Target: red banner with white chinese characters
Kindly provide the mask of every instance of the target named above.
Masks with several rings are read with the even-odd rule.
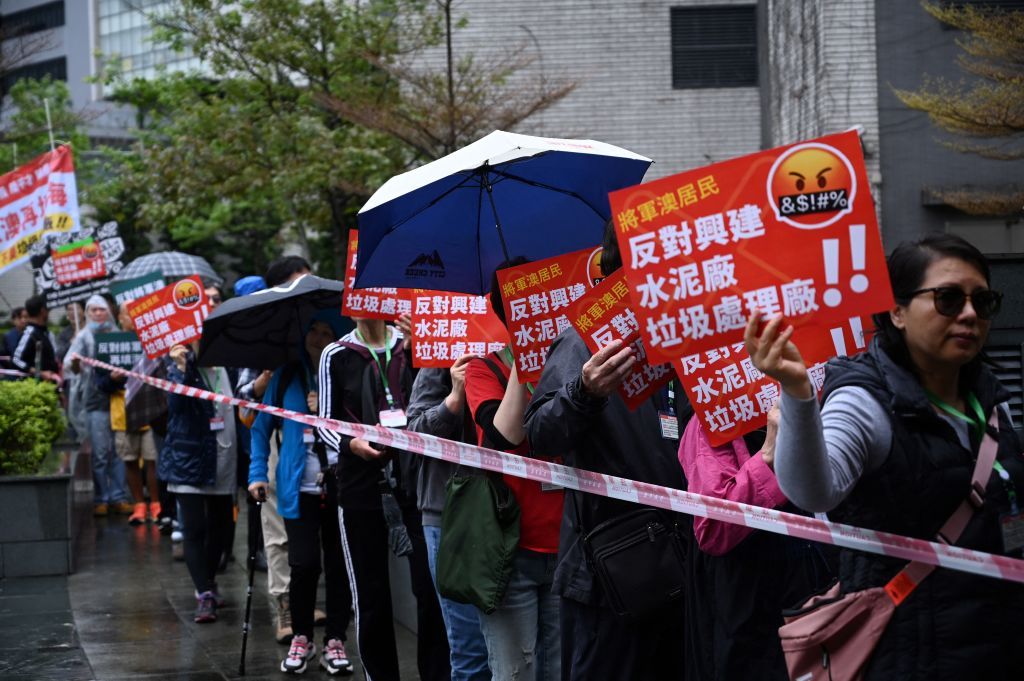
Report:
[[[63,231],[77,231],[80,225],[76,182],[70,146],[62,146],[40,156],[0,177],[0,274],[28,258],[31,246],[45,234]]]
[[[639,325],[632,308],[624,272],[620,269],[601,282],[572,304],[567,313],[570,321],[591,351],[595,352],[614,340],[623,340],[625,344],[631,345],[638,360],[619,388],[619,394],[631,411],[644,402],[671,378],[672,370],[671,364],[649,365],[640,335]]]
[[[517,365],[519,383],[535,382],[541,375],[549,347],[558,334],[571,325],[567,313],[570,305],[601,281],[600,264],[601,246],[496,271],[498,282],[501,289],[509,340]]]
[[[492,311],[488,297],[428,290],[413,290],[411,319],[412,323],[412,338],[413,366],[419,368],[449,368],[465,354],[482,355],[499,350],[507,344],[507,333],[499,318]]]
[[[107,272],[101,247],[91,238],[87,238],[52,250],[51,257],[56,282],[61,285],[65,285],[100,278],[106,276]]]
[[[733,344],[684,356],[673,363],[688,398],[695,411],[695,418],[700,418],[713,445],[720,445],[766,425],[768,413],[780,396],[780,384],[761,373],[753,364],[741,341]],[[808,368],[808,374],[815,392],[820,391],[824,380],[825,365],[831,357],[857,354],[866,349],[868,339],[864,331],[870,328],[870,319],[854,317],[831,328],[805,327],[796,331],[793,338]]]
[[[128,310],[144,352],[149,359],[155,359],[167,353],[174,345],[188,343],[200,338],[204,321],[210,311],[203,284],[198,276],[192,276],[170,284],[155,292],[138,299],[128,302]]]
[[[851,131],[741,157],[609,194],[623,262],[648,354],[659,362],[725,346],[742,339],[745,322],[755,308],[768,317],[783,314],[796,329],[811,325],[827,326],[892,307],[892,297],[884,254],[857,133]]]
[[[410,313],[412,291],[408,289],[390,288],[374,288],[354,289],[357,261],[358,231],[352,228],[349,232],[345,279],[345,287],[342,300],[342,314],[346,316],[394,321],[400,315]]]

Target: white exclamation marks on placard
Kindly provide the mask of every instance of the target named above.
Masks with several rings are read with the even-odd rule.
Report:
[[[202,305],[199,310],[194,310],[194,317],[196,324],[196,330],[201,334],[203,326],[203,322],[208,314],[207,307],[206,305]]]
[[[866,226],[863,224],[854,224],[849,227],[851,250],[851,256],[853,269],[856,273],[851,277],[850,286],[853,291],[858,293],[862,293],[867,290],[869,282],[867,276],[862,272],[866,269],[865,265],[866,253]]]
[[[860,317],[851,317],[848,321],[857,350],[863,350],[866,346],[863,329],[862,321]],[[844,331],[843,327],[837,327],[830,330],[831,335],[834,347],[838,356],[847,356],[848,354]]]
[[[822,242],[825,270],[825,282],[828,287],[823,294],[823,300],[828,307],[837,307],[842,302],[842,294],[838,288],[835,288],[839,281],[839,239],[826,239]]]

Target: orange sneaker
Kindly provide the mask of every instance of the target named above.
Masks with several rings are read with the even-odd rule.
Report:
[[[149,504],[149,521],[154,522],[158,522],[162,511],[161,503],[157,502],[153,502]]]
[[[146,520],[146,503],[136,503],[128,520],[129,524],[134,526],[143,524]]]

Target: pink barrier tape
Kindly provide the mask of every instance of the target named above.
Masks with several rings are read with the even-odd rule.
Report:
[[[425,434],[327,419],[223,395],[132,372],[123,372],[161,389],[177,394],[261,411],[323,429],[328,429],[383,445],[451,462],[590,493],[823,543],[952,569],[984,576],[1024,583],[1024,560],[1011,558],[908,537],[870,530],[780,511],[715,498],[562,465],[453,441]],[[110,370],[118,368],[93,359],[78,356],[82,362]]]
[[[23,377],[29,377],[30,374],[16,370],[6,369],[0,369],[0,375],[14,376]]]

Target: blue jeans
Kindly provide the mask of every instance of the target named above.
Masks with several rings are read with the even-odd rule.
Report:
[[[442,597],[438,594],[441,609],[449,642],[451,674],[452,681],[490,681],[491,675],[488,665],[488,657],[487,648],[481,631],[478,610],[472,605],[459,603]],[[437,554],[441,536],[441,527],[424,525],[423,529],[427,547],[428,566],[436,588],[437,581],[436,574]]]
[[[94,504],[126,502],[130,500],[126,484],[126,471],[124,461],[116,454],[109,411],[89,411],[86,415],[92,451],[91,459],[94,484]]]
[[[512,572],[506,594],[499,608],[490,615],[480,614],[481,627],[487,644],[490,668],[496,681],[558,681],[561,676],[561,665],[559,597],[551,592],[557,554],[545,554],[519,549],[514,559]]]

